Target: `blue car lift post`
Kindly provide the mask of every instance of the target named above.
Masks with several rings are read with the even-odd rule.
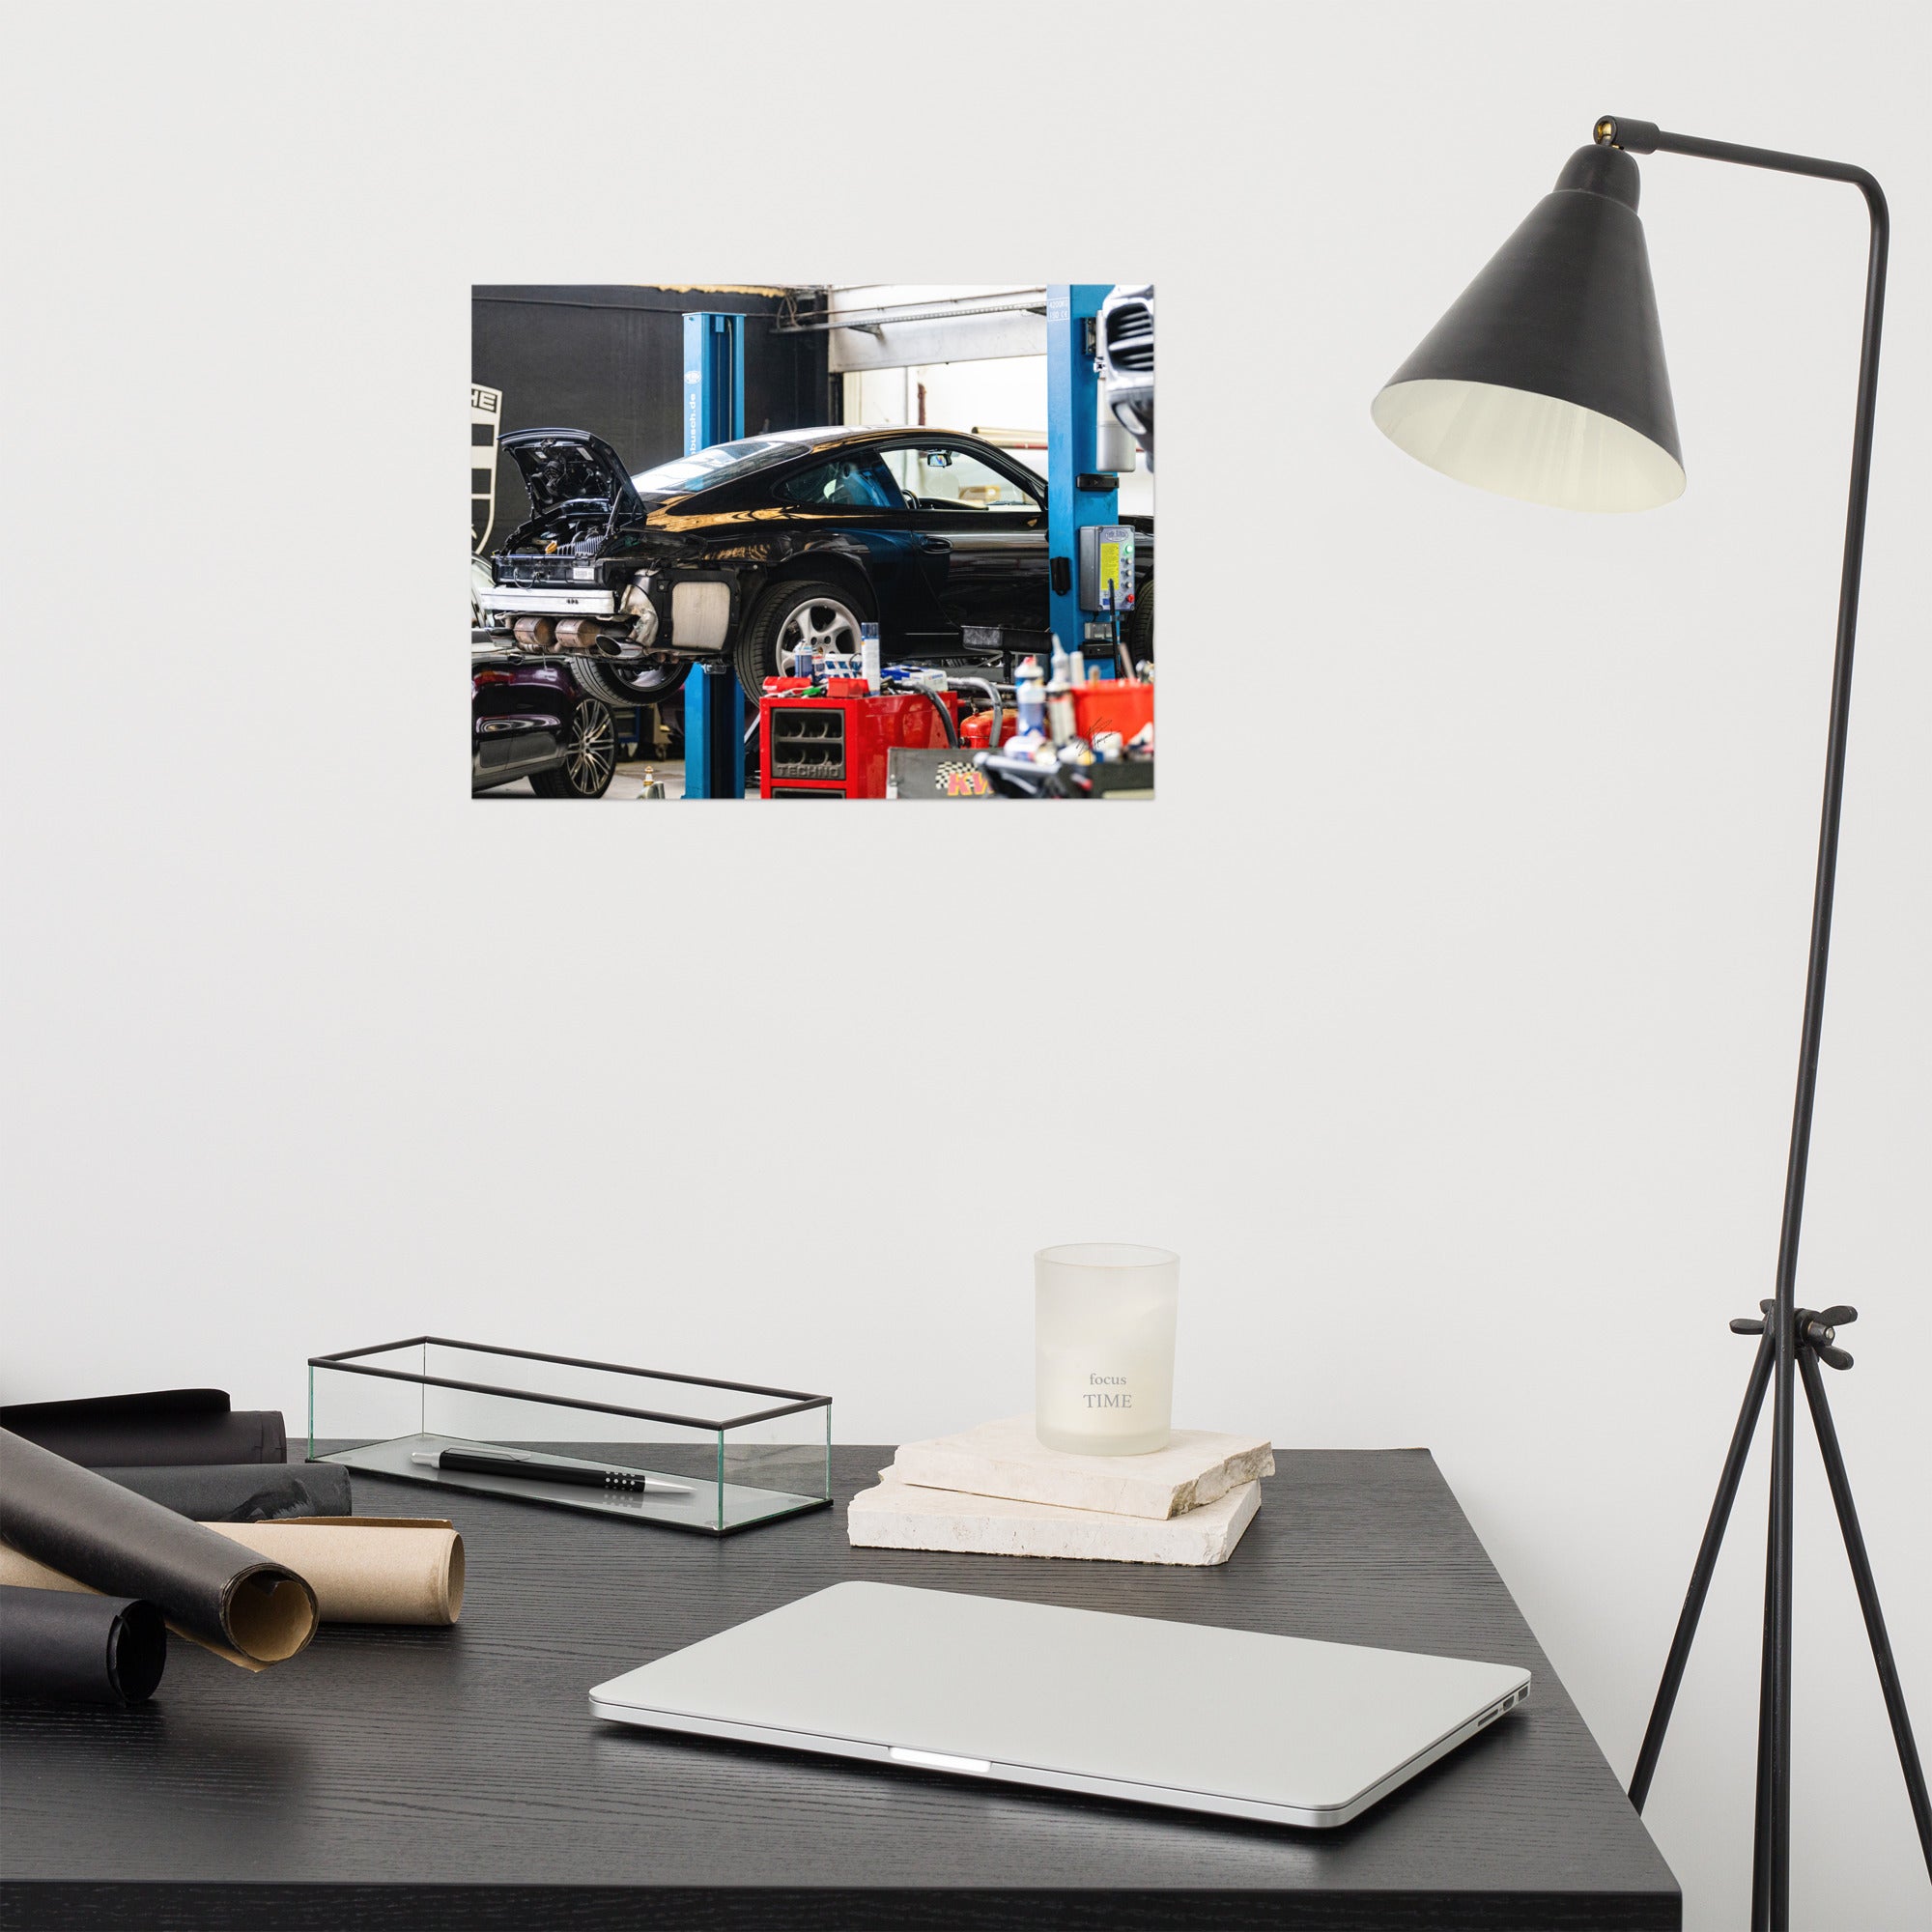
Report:
[[[695,455],[713,444],[736,440],[744,434],[744,319],[735,313],[687,312],[684,316],[684,454]],[[695,665],[685,683],[685,799],[745,797],[744,697],[734,666],[728,658],[721,667],[705,660]]]
[[[1047,295],[1049,484],[1050,626],[1057,642],[1069,653],[1086,648],[1087,617],[1078,605],[1078,529],[1119,522],[1117,479],[1096,473],[1099,382],[1095,367],[1094,320],[1113,284],[1048,286]],[[1100,487],[1080,488],[1083,479]]]

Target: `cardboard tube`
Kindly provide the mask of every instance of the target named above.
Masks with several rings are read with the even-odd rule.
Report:
[[[296,1574],[313,1591],[321,1623],[452,1626],[460,1615],[466,1575],[463,1541],[447,1520],[349,1518],[209,1524],[203,1526]],[[90,1587],[0,1543],[0,1585],[58,1591],[85,1591]],[[258,1667],[221,1645],[208,1645],[232,1661]]]
[[[206,1526],[301,1576],[313,1589],[323,1623],[453,1625],[459,1618],[466,1580],[463,1540],[446,1519],[314,1518],[298,1520],[214,1523]]]
[[[0,1429],[0,1536],[11,1548],[0,1582],[45,1588],[77,1587],[115,1597],[141,1598],[156,1604],[172,1629],[251,1670],[285,1660],[307,1646],[318,1623],[314,1591],[298,1575],[271,1561],[242,1561],[230,1540],[7,1431]],[[12,1574],[19,1558],[47,1577]]]
[[[102,1595],[94,1587],[27,1555],[5,1543],[0,1543],[0,1588],[70,1593],[93,1596]],[[254,1673],[266,1668],[266,1661],[249,1656],[222,1641],[198,1635],[171,1618],[166,1620],[167,1629],[230,1662]]]

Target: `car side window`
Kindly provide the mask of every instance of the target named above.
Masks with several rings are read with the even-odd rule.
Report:
[[[896,481],[876,453],[867,452],[834,458],[778,483],[774,492],[779,501],[794,506],[811,508],[899,509],[905,507]]]
[[[996,469],[967,448],[936,442],[931,444],[897,448],[884,452],[885,461],[912,507],[942,510],[1037,511],[1041,503],[1002,471]]]

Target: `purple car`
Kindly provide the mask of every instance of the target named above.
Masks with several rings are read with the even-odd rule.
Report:
[[[538,797],[597,799],[609,791],[617,762],[617,737],[611,714],[603,702],[579,693],[563,664],[534,662],[513,650],[503,650],[500,637],[482,641],[472,637],[472,795],[526,778]]]

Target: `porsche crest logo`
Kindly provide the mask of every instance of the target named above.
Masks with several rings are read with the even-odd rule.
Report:
[[[501,391],[472,383],[470,394],[471,415],[472,554],[479,555],[488,540],[494,523],[498,435],[501,412]]]

